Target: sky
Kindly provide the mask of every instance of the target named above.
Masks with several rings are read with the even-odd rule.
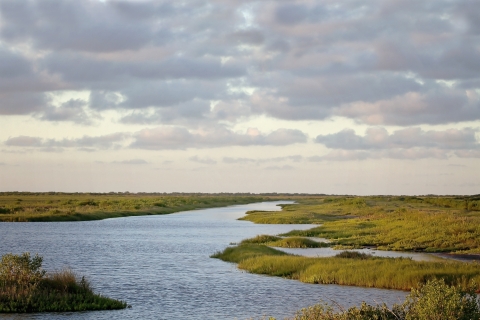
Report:
[[[348,194],[366,195],[373,194],[480,194],[480,6],[478,0],[322,0],[257,0],[123,1],[103,0],[0,0],[0,191],[115,192],[270,192]]]

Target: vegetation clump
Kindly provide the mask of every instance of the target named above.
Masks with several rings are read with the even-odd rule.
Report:
[[[278,198],[268,196],[224,194],[142,194],[120,193],[97,194],[83,193],[15,193],[0,193],[0,221],[7,222],[78,221],[99,220],[109,218],[132,216],[168,214],[176,212],[206,208],[210,208],[272,200]]]
[[[328,247],[329,245],[325,243],[318,242],[304,237],[292,237],[284,238],[276,236],[266,235],[259,235],[255,237],[243,240],[242,240],[240,244],[261,244],[273,247],[292,248],[311,248]]]
[[[20,255],[6,254],[2,256],[0,264],[0,313],[60,312],[95,310],[105,310],[122,309],[128,307],[125,302],[101,296],[93,292],[87,280],[83,277],[79,280],[77,276],[70,270],[48,273],[42,269],[43,258],[37,255],[32,258],[28,252]]]
[[[455,286],[449,286],[442,280],[430,280],[419,288],[411,291],[403,304],[396,304],[390,308],[384,304],[374,306],[364,303],[359,307],[352,307],[346,310],[342,308],[336,310],[332,305],[321,303],[298,311],[292,320],[373,320],[371,319],[383,320],[476,320],[480,319],[480,302],[472,287],[465,289]]]
[[[278,250],[260,244],[242,244],[235,247],[230,247],[221,252],[217,252],[213,257],[224,261],[238,263],[238,268],[252,273],[283,277],[307,283],[320,284],[335,284],[403,290],[409,290],[434,279],[443,279],[448,284],[467,288],[470,282],[480,283],[480,264],[449,261],[428,262],[424,261],[416,261],[406,258],[391,258],[377,257],[354,252],[342,253],[334,257],[322,258],[305,257],[290,255]],[[480,290],[480,286],[478,284],[476,290]]]
[[[372,196],[364,197],[341,196],[298,199],[298,204],[284,205],[282,212],[252,212],[241,219],[257,223],[312,224],[322,224],[309,230],[296,230],[280,236],[315,237],[326,238],[330,240],[332,246],[341,246],[349,248],[375,247],[380,250],[438,252],[480,254],[480,200],[478,196],[453,197],[438,197],[432,196],[416,197]]]

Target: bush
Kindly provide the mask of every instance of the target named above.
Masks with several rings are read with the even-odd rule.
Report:
[[[75,274],[69,269],[48,274],[41,267],[44,259],[36,254],[33,258],[28,252],[21,255],[7,254],[2,256],[0,266],[0,313],[37,312],[48,312],[121,309],[127,306],[125,302],[112,299],[94,294],[84,276],[79,281]]]
[[[470,289],[464,290],[459,287],[451,286],[446,285],[443,280],[431,280],[418,289],[413,289],[402,305],[395,304],[390,310],[385,304],[374,306],[369,305],[364,302],[360,307],[354,307],[338,312],[330,305],[323,303],[318,304],[298,311],[293,320],[370,320],[372,319],[383,320],[480,320],[480,302],[473,288],[476,286],[472,285]]]
[[[480,307],[478,298],[475,292],[475,285],[473,284],[465,290],[458,286],[450,286],[446,285],[443,279],[439,280],[435,279],[430,281],[425,285],[418,289],[413,289],[407,299],[403,306],[405,310],[407,310],[405,319],[410,320],[418,319],[427,320],[443,319],[444,320],[465,320],[480,319]]]

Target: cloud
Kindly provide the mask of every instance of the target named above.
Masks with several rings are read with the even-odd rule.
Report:
[[[223,158],[223,162],[229,164],[240,164],[253,163],[258,164],[274,162],[283,162],[288,161],[295,162],[299,162],[303,160],[303,157],[300,155],[293,155],[291,156],[280,157],[264,158],[257,159],[253,158],[241,158],[225,157]]]
[[[5,145],[15,147],[42,148],[43,151],[58,151],[62,148],[76,148],[83,150],[93,148],[93,150],[102,149],[107,149],[120,147],[125,140],[129,137],[129,134],[123,133],[115,133],[111,134],[98,136],[83,136],[82,138],[70,139],[63,139],[59,140],[53,139],[43,139],[39,137],[21,136],[10,138],[5,141]]]
[[[309,157],[308,161],[312,162],[333,161],[360,161],[370,159],[382,159],[384,158],[389,159],[414,160],[430,158],[441,159],[446,159],[451,156],[443,150],[437,149],[429,149],[416,148],[412,149],[403,149],[381,150],[363,151],[365,150],[334,150],[325,155]]]
[[[210,165],[218,163],[216,161],[212,159],[207,157],[205,158],[201,158],[197,156],[194,156],[189,158],[190,161],[198,163]]]
[[[43,145],[42,139],[38,137],[23,136],[20,136],[16,137],[10,138],[5,141],[5,145],[9,146],[26,147],[39,147]]]
[[[480,50],[477,44],[480,30],[478,4],[473,0],[402,1],[392,0],[373,0],[366,3],[350,0],[340,2],[322,1],[191,1],[120,1],[0,0],[0,115],[32,115],[46,121],[68,121],[78,124],[91,124],[107,110],[119,110],[124,124],[174,124],[195,127],[193,119],[216,124],[223,122],[234,123],[260,115],[289,120],[317,120],[340,116],[365,124],[407,126],[427,124],[451,124],[480,120]],[[87,104],[75,107],[53,107],[47,97],[61,90],[92,91]]]
[[[43,93],[29,92],[25,92],[21,94],[15,93],[0,93],[0,114],[5,115],[16,115],[29,114],[33,112],[41,110],[46,108],[48,100]]]
[[[222,63],[220,58],[214,58],[208,57],[202,58],[170,57],[162,59],[158,59],[134,61],[111,61],[103,59],[95,59],[89,56],[69,53],[52,53],[43,60],[43,65],[47,71],[59,75],[66,81],[74,83],[79,83],[107,81],[117,79],[125,80],[152,79],[195,79],[212,80],[243,76],[245,71],[243,66],[227,63]]]
[[[155,31],[148,24],[138,20],[130,20],[125,17],[108,2],[104,3],[97,1],[18,1],[8,0],[0,2],[0,12],[4,22],[1,31],[2,37],[8,41],[15,42],[28,40],[32,41],[35,47],[39,49],[72,50],[78,50],[98,52],[106,52],[118,50],[137,49],[149,43]]]
[[[92,113],[86,111],[87,102],[83,100],[79,99],[70,99],[69,101],[62,103],[59,107],[50,106],[46,107],[42,112],[38,113],[37,117],[42,120],[47,121],[71,121],[78,124],[91,124],[93,119],[91,118],[101,118],[97,115],[92,116]]]
[[[132,148],[156,150],[167,149],[201,148],[231,146],[233,145],[238,146],[265,145],[281,146],[306,142],[307,136],[302,132],[298,130],[288,129],[278,129],[268,134],[263,134],[255,128],[249,128],[246,133],[236,133],[222,127],[217,127],[191,132],[185,128],[179,127],[160,127],[152,129],[145,129],[139,132],[134,135],[134,140],[130,146]]]
[[[141,159],[129,159],[131,160],[115,161],[111,162],[114,164],[131,165],[142,165],[147,164],[149,163],[145,160]]]
[[[455,151],[455,155],[460,158],[480,158],[480,150],[476,149],[477,150],[461,150]]]
[[[361,160],[386,158],[411,160],[428,158],[445,159],[452,157],[452,156],[473,158],[480,157],[480,144],[476,139],[476,134],[478,130],[472,128],[439,130],[424,130],[418,127],[414,127],[397,130],[390,134],[384,127],[373,127],[367,129],[364,136],[357,135],[352,129],[345,129],[334,134],[320,135],[316,137],[315,142],[325,145],[328,149],[334,149],[326,155],[310,157],[308,161],[324,161],[328,160],[335,161]]]
[[[278,170],[283,171],[288,170],[292,170],[295,168],[292,166],[288,165],[284,165],[282,166],[269,166],[264,168],[267,170]]]
[[[323,144],[330,149],[357,150],[386,149],[400,148],[405,149],[418,147],[425,148],[454,149],[479,149],[480,145],[477,141],[475,137],[477,130],[471,128],[459,129],[450,129],[442,131],[425,131],[417,127],[403,129],[395,131],[390,135],[385,128],[379,127],[375,127],[367,129],[365,136],[360,136],[350,129],[346,129],[334,134],[316,136],[315,142]]]
[[[205,148],[230,146],[232,145],[241,146],[263,145],[278,146],[283,146],[298,143],[303,143],[307,141],[307,136],[302,132],[298,130],[288,129],[279,129],[267,134],[262,134],[258,129],[252,128],[248,129],[246,133],[237,133],[222,127],[203,128],[196,131],[190,131],[183,127],[170,127],[164,126],[151,129],[145,129],[132,134],[121,132],[98,136],[84,136],[80,138],[68,139],[43,139],[39,137],[25,136],[19,136],[10,138],[5,141],[6,146],[16,147],[43,148],[43,151],[59,151],[63,148],[76,148],[81,151],[95,151],[101,149],[118,149],[127,147],[137,149],[157,150],[170,149]],[[198,157],[192,159],[199,161]]]
[[[149,108],[146,110],[136,110],[124,116],[120,120],[120,122],[128,124],[161,124],[174,122],[177,123],[182,123],[180,122],[191,124],[199,123],[200,120],[209,121],[213,120],[210,116],[210,102],[203,100],[193,100],[176,105],[172,107]]]

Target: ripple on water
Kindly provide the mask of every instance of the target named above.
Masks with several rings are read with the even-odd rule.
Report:
[[[406,292],[331,285],[312,285],[286,279],[249,274],[237,269],[236,265],[209,258],[212,253],[223,249],[231,243],[260,234],[279,234],[295,229],[310,229],[313,225],[260,225],[236,220],[250,210],[277,210],[279,201],[201,210],[160,216],[132,217],[83,222],[29,223],[0,223],[0,254],[25,252],[38,253],[44,257],[44,269],[51,270],[69,266],[80,275],[86,275],[97,292],[115,298],[125,300],[132,305],[131,309],[112,311],[48,314],[16,315],[2,315],[2,319],[169,319],[244,319],[269,315],[281,318],[293,315],[296,310],[324,300],[328,302],[333,300],[346,307],[359,304],[364,300],[370,303],[383,302],[390,304],[403,301]]]

